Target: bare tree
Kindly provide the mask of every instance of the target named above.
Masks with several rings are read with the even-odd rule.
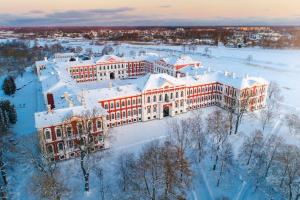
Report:
[[[207,141],[205,133],[205,127],[203,126],[202,113],[200,112],[196,112],[192,117],[190,120],[190,132],[191,130],[190,137],[190,144],[195,153],[196,153],[197,161],[200,163],[203,158],[204,158],[205,154],[205,148],[207,144]]]
[[[277,83],[273,82],[272,82],[269,84],[265,108],[261,110],[258,116],[260,123],[261,121],[262,131],[266,130],[265,129],[266,125],[272,123],[277,116],[279,116],[280,106],[279,102],[283,100],[283,96],[281,95],[281,91]]]
[[[246,136],[246,137],[242,146],[239,157],[244,161],[246,165],[249,165],[252,159],[259,154],[263,147],[264,143],[264,138],[262,133],[260,130],[256,130],[251,136]]]
[[[130,195],[129,199],[148,199],[152,200],[161,199],[184,199],[186,190],[189,186],[190,182],[191,172],[189,168],[189,164],[185,165],[186,168],[181,172],[180,165],[178,159],[178,148],[174,145],[169,142],[161,143],[159,141],[155,141],[145,146],[142,151],[140,155],[133,161],[129,158],[130,164],[129,171],[124,174],[130,174],[130,181],[128,186],[126,189],[126,193]],[[183,173],[184,181],[182,181],[181,173]],[[186,164],[189,161],[185,160]]]
[[[253,60],[253,56],[252,55],[248,55],[248,57],[246,59],[247,63],[250,64],[251,64]]]
[[[50,159],[50,155],[46,155],[40,151],[38,139],[34,136],[23,137],[20,145],[20,149],[19,149],[22,153],[24,160],[28,161],[28,160],[32,163],[35,170],[32,176],[32,182],[30,186],[31,191],[39,196],[44,199],[60,200],[62,196],[68,193],[68,190],[63,181],[58,167],[56,161]]]
[[[79,138],[77,142],[77,147],[79,151],[80,155],[80,166],[82,171],[84,182],[84,191],[88,192],[90,188],[89,180],[90,176],[90,166],[91,162],[90,159],[90,154],[95,147],[97,141],[99,136],[95,135],[92,131],[93,127],[93,122],[96,118],[100,116],[100,110],[96,108],[93,109],[84,111],[78,118],[77,123],[77,130]],[[72,115],[67,117],[66,116],[65,123],[69,123],[71,120],[73,116]],[[107,135],[102,135],[103,139],[107,137]]]
[[[121,154],[118,159],[117,173],[119,174],[119,181],[123,192],[125,192],[127,191],[131,181],[131,177],[134,176],[130,173],[132,173],[135,166],[135,158],[133,153],[130,153],[126,152],[122,154]]]
[[[276,169],[275,174],[278,176],[272,180],[276,180],[275,184],[276,184],[277,188],[282,191],[285,195],[287,199],[291,200],[296,199],[296,200],[300,198],[299,182],[300,176],[300,167],[299,169],[300,163],[300,151],[298,147],[293,145],[284,145],[279,153],[278,157],[276,158],[278,162],[279,166],[280,167]]]
[[[265,163],[265,167],[264,178],[268,177],[270,169],[274,163],[274,159],[275,160],[278,153],[283,144],[284,139],[280,137],[275,135],[271,135],[266,141],[264,147],[264,148],[266,152]]]
[[[185,168],[185,160],[184,156],[186,153],[187,148],[190,146],[190,134],[191,132],[190,119],[183,119],[179,120],[173,119],[169,124],[169,138],[168,138],[171,143],[176,146],[177,150],[177,154],[179,161],[181,176],[181,180],[183,180],[183,171]]]
[[[93,155],[92,156],[92,161],[91,165],[92,171],[95,175],[98,181],[98,186],[97,184],[99,191],[99,199],[102,200],[109,199],[110,192],[110,188],[108,184],[108,182],[105,178],[105,173],[102,162],[104,158],[108,156],[109,153],[106,151],[100,151]]]
[[[220,151],[222,146],[226,141],[227,143],[229,132],[229,124],[226,115],[220,110],[216,110],[208,115],[206,120],[207,124],[207,131],[211,136],[211,152],[214,157],[215,157],[213,165],[213,170],[216,170],[216,168],[218,164]]]
[[[292,114],[287,114],[285,118],[286,120],[286,124],[289,130],[289,133],[292,135],[300,134],[300,119],[298,115],[290,113]]]
[[[249,108],[249,103],[252,95],[250,91],[244,91],[242,94],[241,93],[239,98],[234,98],[230,105],[226,105],[228,106],[226,109],[228,113],[228,116],[227,116],[229,124],[229,134],[231,134],[234,127],[234,134],[237,134],[240,125],[245,114]]]
[[[227,142],[226,142],[224,143],[223,143],[221,148],[220,149],[219,157],[220,161],[220,165],[219,170],[217,181],[217,187],[219,187],[221,179],[224,174],[224,172],[229,171],[231,167],[233,164],[233,154],[232,147],[231,143]]]

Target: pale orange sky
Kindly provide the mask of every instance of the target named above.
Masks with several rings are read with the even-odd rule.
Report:
[[[109,25],[109,21],[113,25],[121,25],[125,23],[124,25],[139,25],[145,21],[145,25],[158,23],[175,24],[185,23],[193,25],[204,23],[214,22],[235,23],[241,22],[242,23],[258,23],[262,22],[271,23],[294,23],[300,21],[300,0],[205,0],[8,0],[0,0],[0,25],[26,25],[43,23],[43,17],[48,26],[56,22],[59,24],[74,24],[76,20],[81,21],[79,16],[86,17],[82,22],[97,25]],[[69,13],[70,11],[81,12],[80,15]],[[95,13],[91,17],[90,10],[94,10]],[[57,21],[59,15],[64,19]],[[108,12],[112,10],[110,14]]]

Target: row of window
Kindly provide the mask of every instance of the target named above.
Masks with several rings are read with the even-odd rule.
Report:
[[[96,68],[90,67],[79,67],[81,68],[77,67],[79,68],[71,68],[70,71],[71,75],[73,73],[83,72],[83,71],[87,72],[89,69],[90,72],[94,70],[95,72],[96,70]]]
[[[120,106],[124,107],[132,105],[133,106],[137,105],[136,104],[136,98],[128,98],[127,100],[123,99],[125,100],[121,100],[121,104],[120,101],[120,100],[115,101],[117,102],[111,101],[110,104],[110,109],[118,108],[116,109],[120,108]],[[108,109],[108,104],[106,101],[104,104],[104,108],[107,109]],[[139,98],[137,99],[139,106],[142,102],[141,101],[141,98]]]
[[[142,111],[140,107],[137,111],[137,109],[133,109],[131,110],[129,109],[125,111],[112,113],[110,115],[110,119],[109,119],[109,116],[107,116],[108,118],[106,119],[111,120],[115,120],[114,119],[118,120],[122,118],[130,117],[134,117],[137,116],[138,113],[139,115],[143,112]]]
[[[55,134],[58,141],[59,140],[61,139],[63,135],[62,131],[62,127],[60,126],[56,126],[54,130],[55,130]],[[65,136],[69,138],[73,136],[73,134],[74,130],[73,130],[72,126],[69,125],[65,127],[65,131],[66,135]],[[46,140],[52,140],[51,128],[46,128],[44,131],[44,136]],[[77,126],[77,133],[79,134],[83,134],[84,132],[84,128],[82,123],[80,122],[78,122],[76,126]],[[93,122],[89,121],[87,124],[87,131],[92,131],[93,127]],[[97,129],[101,129],[103,126],[101,121],[99,120],[97,120],[96,123],[96,127]]]
[[[66,141],[66,145],[63,141],[57,143],[56,146],[59,153],[64,151],[65,149],[68,150],[73,150],[75,148],[74,141],[71,139]],[[99,142],[104,142],[104,138],[101,136],[96,137],[90,136],[88,140],[89,140],[89,143],[95,143],[95,144]],[[46,145],[47,149],[47,153],[51,155],[52,154],[54,154],[54,145],[52,144],[48,144]],[[84,140],[84,143],[86,143],[86,140]]]
[[[197,96],[199,97],[192,99],[188,99],[187,102],[189,104],[195,103],[199,102],[198,103],[206,101],[214,100],[218,100],[220,101],[222,100],[222,96],[217,94],[213,94],[214,95]]]
[[[200,86],[197,88],[193,88],[195,89],[191,88],[192,89],[188,90],[187,95],[190,95],[200,93],[198,94],[206,92],[218,91],[221,92],[223,91],[223,87],[219,85],[210,85],[208,86]]]
[[[120,68],[123,69],[126,67],[124,64],[115,64],[113,65],[103,66],[99,66],[98,69],[100,70],[104,70],[117,69],[117,68],[120,69]]]
[[[164,95],[164,99],[163,100],[163,96],[162,94],[158,95],[158,100],[159,102],[164,101],[168,102],[168,101],[173,99],[174,98],[174,94],[172,93],[170,93],[170,98],[169,95],[167,93]],[[152,102],[156,102],[157,101],[157,97],[155,94],[152,98]],[[151,98],[149,95],[147,98],[147,103],[151,103]],[[180,93],[180,97],[183,97],[184,96],[184,92],[182,90]],[[179,92],[176,92],[175,94],[175,98],[178,98],[179,96]]]

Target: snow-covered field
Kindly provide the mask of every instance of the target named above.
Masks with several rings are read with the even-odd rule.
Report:
[[[200,60],[204,66],[208,66],[217,70],[226,70],[234,72],[241,76],[248,74],[260,76],[272,81],[276,81],[280,86],[285,98],[282,104],[284,113],[296,112],[300,113],[300,78],[300,50],[281,50],[254,48],[233,49],[222,47],[209,47],[211,57],[202,55],[206,46],[199,46],[195,52],[184,52],[182,47],[178,46],[150,45],[137,45],[123,44],[114,47],[116,52],[128,54],[132,50],[138,53],[141,49],[147,52],[156,52],[163,56],[174,54],[180,55],[185,53],[196,59]],[[159,139],[164,139],[167,135],[167,122],[171,118],[166,119],[128,125],[112,129],[111,156],[105,164],[105,171],[107,174],[107,179],[114,179],[115,175],[110,170],[115,166],[117,155],[127,151],[139,152],[142,146],[151,141]],[[260,191],[253,193],[253,186],[243,179],[243,174],[239,172],[235,172],[231,177],[227,177],[227,183],[219,188],[215,188],[215,181],[211,170],[204,164],[201,170],[196,172],[192,187],[188,197],[191,199],[217,199],[222,196],[226,196],[230,199],[266,199],[264,192]],[[0,98],[10,99],[15,105],[17,109],[18,119],[17,123],[12,129],[15,135],[35,134],[34,121],[34,112],[44,109],[43,99],[38,81],[35,74],[29,69],[21,76],[19,76],[16,81],[18,90],[14,96],[10,97],[5,96],[1,89],[0,94]],[[78,161],[72,160],[62,164],[62,171],[65,172],[64,178],[67,183],[72,182],[73,193],[69,199],[96,199],[97,195],[97,182],[92,177],[91,189],[91,193],[88,197],[83,193],[82,186],[82,176],[78,170]],[[24,187],[29,181],[31,168],[22,169],[23,176],[17,178],[15,181],[21,184],[16,188],[18,199],[33,199],[30,194]],[[282,124],[284,119],[283,114],[272,126],[267,128],[271,133],[283,136],[289,142],[300,146],[300,138],[287,135],[281,135],[284,133]],[[101,52],[103,46],[98,46],[92,45],[87,41],[78,41],[74,42],[62,43],[65,46],[82,46],[84,49],[91,48],[96,52]],[[242,125],[244,130],[253,130],[253,127],[258,127],[257,122],[248,115],[244,121],[248,122]],[[243,134],[250,134],[247,132],[231,137],[231,142],[235,144],[234,149],[236,152],[243,139]],[[246,60],[250,54],[253,58],[250,63]],[[211,111],[212,109],[205,109],[204,114]],[[46,41],[41,41],[41,45],[47,43]],[[0,77],[1,83],[4,77]],[[189,116],[185,114],[179,117]]]

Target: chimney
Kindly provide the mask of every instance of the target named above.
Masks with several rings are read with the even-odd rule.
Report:
[[[53,113],[53,111],[50,104],[48,104],[47,107],[47,113]]]
[[[55,104],[53,94],[51,93],[47,93],[47,105],[50,105],[52,110],[53,109],[55,108]]]
[[[236,73],[233,72],[232,74],[232,78],[236,78]]]
[[[110,90],[112,87],[112,83],[113,82],[109,81],[109,85],[108,86]]]
[[[73,107],[74,105],[71,99],[70,98],[69,94],[66,92],[64,92],[64,96],[66,100],[68,103],[69,107]]]

